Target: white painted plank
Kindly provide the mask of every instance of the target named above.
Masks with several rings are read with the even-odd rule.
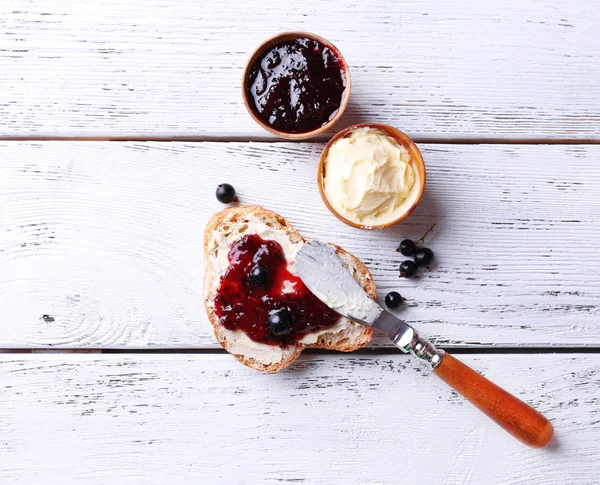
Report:
[[[306,356],[290,370],[274,375],[261,375],[242,366],[227,355],[48,355],[0,356],[0,419],[1,441],[0,480],[4,483],[36,484],[91,483],[118,485],[180,483],[266,484],[289,483],[340,485],[414,483],[532,485],[567,484],[596,485],[600,471],[600,356],[593,354],[460,356],[467,362],[545,413],[555,426],[557,441],[551,449],[533,450],[516,441],[443,384],[420,364],[404,356],[361,357]]]
[[[329,213],[317,194],[315,171],[321,144],[265,143],[153,143],[71,142],[11,143],[0,145],[0,348],[48,347],[217,347],[204,312],[201,293],[202,265],[201,238],[207,219],[222,207],[213,196],[216,185],[226,180],[236,187],[243,202],[261,204],[284,215],[307,237],[337,242],[364,260],[373,273],[381,295],[396,288],[409,300],[398,314],[442,345],[524,345],[600,345],[600,262],[596,256],[600,227],[597,211],[600,200],[600,146],[421,145],[429,172],[424,201],[405,223],[385,231],[363,231],[345,226]],[[419,237],[434,222],[438,222],[429,244],[437,254],[437,266],[414,280],[399,279],[397,267],[404,258],[393,250],[403,237]]]
[[[600,40],[596,0],[561,1],[509,0],[502,2],[471,0],[459,2],[406,0],[401,2],[376,1],[310,0],[301,2],[248,0],[243,2],[139,0],[82,2],[14,0],[0,4],[0,136],[217,136],[262,137],[267,135],[253,123],[243,108],[239,80],[248,54],[264,39],[283,30],[310,30],[332,40],[341,50],[351,67],[353,90],[350,111],[338,128],[358,120],[389,122],[420,139],[477,138],[544,138],[597,139],[600,119]]]

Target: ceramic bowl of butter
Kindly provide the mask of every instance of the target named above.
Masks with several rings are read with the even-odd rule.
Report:
[[[416,145],[406,134],[395,128],[384,124],[357,124],[340,131],[331,139],[322,152],[318,167],[317,182],[322,199],[334,216],[351,226],[363,229],[382,229],[396,224],[407,217],[417,206],[424,192],[426,177],[425,165],[421,153]]]

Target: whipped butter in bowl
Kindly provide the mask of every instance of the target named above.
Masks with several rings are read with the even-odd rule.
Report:
[[[421,154],[412,140],[402,132],[388,125],[376,124],[358,124],[343,130],[333,137],[323,151],[318,167],[318,185],[323,200],[331,212],[342,221],[355,227],[366,229],[381,229],[397,223],[409,215],[419,202],[425,187],[425,167]]]

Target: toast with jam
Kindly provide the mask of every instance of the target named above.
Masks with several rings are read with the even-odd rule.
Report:
[[[295,270],[295,254],[304,242],[302,236],[281,216],[260,206],[242,205],[221,210],[209,220],[204,233],[204,299],[206,311],[218,342],[238,360],[249,367],[266,373],[279,371],[292,363],[307,346],[348,352],[363,347],[372,339],[372,329],[355,323],[335,313],[314,296],[301,281]],[[339,247],[334,246],[340,258],[356,279],[372,298],[376,298],[376,287],[367,267],[357,258]]]

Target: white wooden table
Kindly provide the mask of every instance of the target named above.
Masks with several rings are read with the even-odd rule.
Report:
[[[0,349],[0,484],[57,484],[384,484],[407,483],[472,484],[597,484],[600,480],[600,165],[600,24],[597,1],[346,1],[262,2],[134,0],[103,2],[1,0],[0,13]],[[247,369],[219,349],[203,311],[201,294],[203,226],[219,207],[213,187],[224,181],[234,184],[244,202],[257,203],[283,214],[305,235],[337,242],[363,259],[374,274],[381,296],[395,288],[409,299],[400,316],[547,415],[556,429],[557,442],[547,450],[527,449],[500,430],[412,360],[378,337],[368,349],[354,354],[308,352],[290,369],[268,377]],[[388,231],[366,232],[345,226],[330,215],[316,194],[315,165],[326,138],[306,143],[286,143],[260,130],[245,112],[240,95],[240,74],[249,52],[263,39],[282,30],[309,30],[331,39],[345,55],[354,78],[351,105],[336,130],[358,121],[380,121],[402,128],[420,144],[429,171],[425,198],[407,222]],[[416,280],[398,280],[396,245],[402,237],[418,237],[432,222],[438,222],[430,243],[438,259],[437,267]]]

